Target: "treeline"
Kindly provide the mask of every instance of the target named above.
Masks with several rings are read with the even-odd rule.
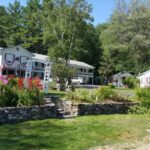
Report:
[[[26,6],[21,6],[19,0],[17,0],[13,3],[9,3],[8,7],[0,6],[0,47],[6,47],[12,45],[21,45],[29,50],[33,52],[39,53],[46,54],[48,53],[50,57],[55,59],[60,58],[65,58],[66,62],[70,59],[74,59],[81,60],[97,67],[98,68],[101,52],[99,40],[99,37],[94,26],[92,24],[93,19],[90,14],[92,10],[92,5],[88,4],[86,0],[26,0]]]
[[[140,73],[149,69],[150,69],[150,0],[131,0],[128,4],[123,0],[117,0],[116,7],[107,24],[100,25],[96,28],[100,28],[102,31],[100,35],[100,41],[102,42],[103,52],[101,59],[101,66],[99,72],[105,75],[106,76],[110,76],[115,72],[125,71],[130,72],[136,75]]]
[[[26,0],[26,6],[21,6],[20,2],[16,0],[15,2],[8,5],[8,7],[0,6],[0,47],[6,47],[12,45],[21,45],[31,51],[37,53],[48,54],[52,59],[63,58],[66,62],[70,59],[75,59],[83,61],[95,66],[97,71],[99,68],[99,73],[106,77],[110,77],[114,73],[124,71],[132,72],[137,74],[150,68],[150,0],[131,0],[128,4],[123,0],[116,0],[116,7],[107,23],[101,24],[95,27],[92,24],[93,18],[91,15],[92,7],[87,0]]]

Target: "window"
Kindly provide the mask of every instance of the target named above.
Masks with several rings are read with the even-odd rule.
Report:
[[[33,77],[36,77],[37,76],[37,72],[34,72],[33,75]]]
[[[42,63],[42,67],[44,67],[44,63]]]
[[[6,69],[4,69],[2,73],[4,75],[6,75]]]
[[[80,68],[80,72],[83,72],[83,70],[84,69]]]
[[[15,74],[15,70],[8,70],[8,75],[14,75]]]
[[[35,66],[37,67],[38,66],[38,62],[35,62]]]
[[[88,72],[91,73],[94,71],[91,69],[89,69]]]
[[[150,77],[146,77],[146,83],[149,84],[150,84]]]
[[[140,78],[141,84],[143,84],[143,78],[142,77]]]

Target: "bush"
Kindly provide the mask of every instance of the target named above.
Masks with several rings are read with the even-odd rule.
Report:
[[[111,100],[118,102],[132,102],[130,100],[123,96],[118,94],[115,94],[111,96]]]
[[[138,90],[137,88],[135,92],[136,94],[137,100],[141,101],[142,106],[149,108],[150,108],[150,88],[138,88]]]
[[[7,85],[10,87],[18,87],[17,80],[15,79],[10,79]]]
[[[96,96],[98,101],[101,100],[105,100],[110,98],[115,95],[115,93],[111,88],[107,87],[100,87],[100,88],[96,90]]]
[[[35,105],[39,105],[43,102],[40,101],[43,99],[42,95],[39,90],[38,88],[34,87],[33,86],[32,90],[30,89],[26,89],[18,90],[17,94],[18,94],[19,99],[17,105],[18,106],[28,106]]]
[[[114,87],[116,86],[111,83],[108,83],[108,87],[112,89],[116,88]]]
[[[139,80],[137,78],[133,77],[127,77],[127,78],[123,80],[124,85],[128,86],[128,88],[134,88],[138,87],[139,83]]]
[[[112,90],[111,88],[107,87],[101,87],[98,89],[94,90],[80,89],[76,89],[75,92],[68,92],[68,94],[66,96],[67,99],[79,101],[86,102],[93,102],[93,103],[102,101],[111,100],[118,102],[131,102],[128,99],[120,95],[119,95]]]
[[[131,107],[130,106],[128,113],[133,114],[150,114],[150,109],[147,108],[141,105],[137,106],[139,105]]]
[[[49,83],[49,88],[53,90],[56,90],[57,88],[57,83],[54,81]]]
[[[66,96],[67,99],[76,100],[76,101],[89,102],[95,102],[96,98],[96,97],[93,91],[91,91],[84,89],[77,89],[73,92],[68,92],[68,94]]]
[[[17,93],[15,92],[14,92],[13,88],[10,87],[6,85],[0,85],[0,106],[4,107],[11,106],[16,106],[18,102],[18,100],[19,98]]]
[[[0,107],[17,106],[24,106],[39,105],[43,102],[40,102],[44,99],[43,98],[42,94],[41,94],[39,89],[35,86],[33,85],[31,89],[27,89],[23,87],[21,88],[18,87],[20,86],[16,83],[18,83],[16,79],[10,79],[8,83],[6,84],[8,85],[4,85],[3,82],[0,82]]]

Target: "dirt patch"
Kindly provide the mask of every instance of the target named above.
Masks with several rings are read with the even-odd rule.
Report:
[[[149,135],[145,137],[141,140],[137,140],[131,143],[126,143],[113,145],[109,145],[96,147],[91,148],[88,150],[150,150],[150,135]],[[150,129],[145,130],[148,132],[146,133],[150,133]]]

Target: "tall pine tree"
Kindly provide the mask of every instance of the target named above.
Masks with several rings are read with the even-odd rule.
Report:
[[[15,0],[13,4],[9,3],[8,10],[8,14],[9,20],[8,24],[9,28],[8,31],[9,33],[7,41],[7,45],[19,45],[23,43],[24,32],[23,17],[22,6],[21,6],[19,1]]]
[[[24,21],[23,23],[25,27],[25,35],[24,42],[23,46],[29,49],[30,51],[38,53],[46,53],[45,49],[44,48],[42,43],[43,41],[43,27],[42,10],[42,6],[40,2],[40,0],[27,0],[27,5],[24,9]]]
[[[4,6],[0,6],[0,47],[6,47],[7,45],[7,41],[6,43],[8,36],[7,38],[8,34],[8,28],[9,30],[8,23],[8,15],[6,10]]]

